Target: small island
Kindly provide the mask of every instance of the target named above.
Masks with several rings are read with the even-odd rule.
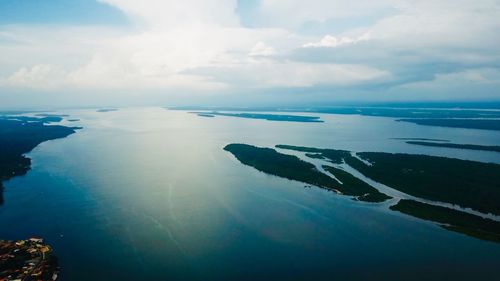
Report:
[[[96,112],[103,113],[116,111],[119,109],[111,108],[102,108],[97,110],[96,111]]]
[[[500,120],[496,119],[457,119],[435,118],[430,118],[426,119],[400,119],[396,121],[403,122],[408,122],[420,125],[433,126],[445,127],[456,128],[475,129],[486,130],[493,130],[497,131],[500,130]]]
[[[490,146],[482,145],[464,144],[446,143],[442,143],[423,141],[407,141],[406,143],[414,145],[426,146],[433,147],[442,147],[446,148],[463,149],[472,150],[485,151],[500,152],[500,146]]]
[[[230,113],[224,112],[213,111],[209,112],[189,112],[198,115],[198,116],[207,117],[224,116],[241,118],[260,119],[270,121],[292,122],[315,123],[320,123],[325,122],[319,118],[321,117],[310,116],[292,115],[275,114],[247,113]]]

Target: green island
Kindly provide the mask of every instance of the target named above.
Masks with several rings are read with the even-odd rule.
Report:
[[[500,164],[486,163],[442,157],[422,155],[404,154],[400,153],[396,154],[379,152],[362,152],[357,154],[363,161],[353,156],[350,152],[342,150],[312,148],[283,145],[276,145],[280,148],[312,153],[320,153],[334,163],[346,163],[367,177],[397,190],[416,197],[454,204],[467,208],[471,208],[484,213],[500,214]]]
[[[463,149],[472,150],[487,151],[500,152],[500,146],[492,146],[480,145],[466,144],[444,143],[429,142],[423,141],[407,141],[406,143],[414,145],[426,146],[435,147],[441,147],[448,148]]]
[[[339,175],[339,179],[342,183],[320,171],[312,164],[292,155],[282,154],[271,148],[263,148],[245,144],[229,144],[223,149],[233,154],[241,163],[251,166],[262,172],[273,175],[313,185],[340,193],[344,195],[352,196],[357,200],[369,202],[383,202],[391,197],[381,193],[376,189],[367,184],[363,184],[355,177],[341,170],[331,167],[327,167],[329,172],[335,175]]]
[[[276,148],[304,152],[306,156],[316,159],[324,159],[328,162],[339,164],[345,163],[358,171],[365,176],[399,191],[416,197],[434,201],[444,202],[479,211],[496,215],[500,214],[500,165],[495,164],[424,155],[398,154],[375,152],[363,152],[354,154],[350,151],[285,145],[276,145]],[[347,195],[354,193],[357,200],[379,202],[391,198],[385,194],[372,192],[373,187],[344,170],[327,165],[322,166],[325,170],[333,175],[338,181],[334,180],[331,187],[313,177],[323,178],[323,174],[317,175],[319,171],[311,172],[315,166],[293,156],[279,153],[273,149],[256,147],[248,145],[233,144],[224,148],[233,153],[240,162],[267,173],[312,184],[318,186],[338,190]],[[436,222],[446,229],[481,239],[500,242],[500,229],[499,222],[462,211],[449,208],[422,203],[411,200],[400,200],[398,204],[392,206],[391,210],[398,211],[422,219]]]
[[[24,155],[41,143],[52,139],[63,138],[71,134],[75,133],[76,127],[68,127],[57,125],[46,125],[47,120],[44,118],[56,118],[52,116],[40,118],[28,117],[17,117],[2,116],[0,119],[0,206],[3,202],[3,198],[2,194],[3,188],[2,182],[16,176],[25,174],[30,168],[31,160]]]
[[[198,116],[207,117],[224,116],[241,118],[260,119],[270,121],[293,122],[318,123],[325,122],[320,119],[320,117],[308,116],[293,115],[273,114],[247,113],[232,113],[212,111],[210,112],[189,112],[198,115]]]
[[[500,120],[496,119],[454,119],[432,118],[427,119],[400,119],[396,121],[403,122],[408,122],[420,125],[433,126],[445,127],[456,128],[477,129],[486,130],[500,130]]]
[[[405,214],[422,219],[435,222],[445,229],[457,232],[477,238],[500,243],[500,222],[470,214],[444,207],[427,204],[411,200],[406,200],[402,199],[397,204],[390,207],[391,210],[398,211]]]

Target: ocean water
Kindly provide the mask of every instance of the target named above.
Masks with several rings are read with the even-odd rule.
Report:
[[[390,138],[408,137],[445,139],[458,143],[500,145],[500,132],[420,126],[379,117],[309,114],[321,117],[326,123],[294,123],[225,117],[205,118],[183,111],[171,111],[161,108],[127,108],[116,111],[99,113],[94,110],[78,110],[64,111],[80,121],[67,124],[83,126],[82,130],[66,138],[44,142],[27,155],[32,159],[32,170],[26,175],[5,182],[5,204],[0,207],[0,238],[5,239],[19,239],[34,235],[44,237],[53,247],[62,267],[61,280],[374,280],[470,280],[489,279],[500,274],[500,245],[448,231],[432,223],[388,210],[386,205],[357,202],[324,190],[262,173],[241,164],[222,147],[230,143],[244,143],[267,147],[284,144],[353,150],[418,153],[500,163],[500,153],[414,146]]]

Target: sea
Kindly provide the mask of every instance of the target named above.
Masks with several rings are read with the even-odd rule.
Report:
[[[301,115],[320,116],[324,123],[283,122],[222,116],[202,117],[183,110],[170,110],[159,107],[121,108],[115,111],[99,112],[94,109],[66,110],[54,113],[67,114],[80,121],[73,122],[63,121],[63,125],[83,127],[75,133],[65,138],[44,142],[26,155],[32,159],[32,168],[26,175],[13,178],[5,182],[4,203],[0,208],[0,238],[13,240],[39,236],[52,246],[61,266],[60,280],[74,281],[127,280],[492,280],[500,275],[500,244],[481,240],[448,230],[434,223],[391,211],[386,203],[377,204],[356,201],[349,197],[298,182],[266,174],[244,165],[223,149],[228,143],[242,143],[265,147],[273,147],[279,144],[350,150],[355,152],[374,151],[433,155],[500,164],[500,153],[409,145],[399,138],[423,138],[448,140],[454,143],[492,145],[500,145],[500,131],[491,131],[425,126],[396,121],[396,118],[310,113]]]

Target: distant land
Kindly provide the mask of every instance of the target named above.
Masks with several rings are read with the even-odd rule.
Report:
[[[449,142],[449,140],[439,139],[422,138],[390,138],[394,140],[399,140],[416,141],[425,141],[442,142]]]
[[[500,130],[500,119],[445,119],[434,118],[430,119],[400,119],[396,121],[414,123],[419,125],[436,126],[442,127],[461,128],[473,129],[490,130]]]
[[[353,106],[297,107],[191,107],[187,106],[183,107],[169,107],[170,110],[203,111],[204,113],[225,111],[236,112],[295,112],[316,113],[331,114],[354,115],[358,115],[378,117],[405,118],[461,118],[465,119],[470,118],[476,118],[491,119],[500,118],[500,108],[488,108],[484,109],[464,108],[441,108],[413,107],[409,105],[405,107],[392,107],[388,106]]]
[[[293,122],[308,122],[319,123],[325,121],[320,120],[320,117],[308,116],[292,115],[270,114],[245,113],[231,113],[223,112],[214,111],[210,112],[190,112],[199,116],[206,117],[224,116],[242,118],[257,119],[261,119],[270,121]]]
[[[74,133],[77,127],[69,127],[57,125],[46,125],[47,122],[52,122],[60,117],[53,116],[40,118],[20,116],[0,116],[0,206],[3,202],[3,198],[2,194],[3,188],[2,182],[16,176],[25,174],[30,168],[31,160],[24,155],[41,143],[51,139],[63,138]]]
[[[482,145],[464,144],[446,143],[442,143],[423,141],[407,141],[406,143],[410,144],[423,146],[438,147],[452,148],[459,149],[477,150],[482,151],[487,151],[500,152],[500,146],[490,146]]]
[[[96,112],[103,113],[116,111],[119,109],[111,108],[104,108],[96,110]]]
[[[59,122],[63,120],[63,117],[59,116],[54,116],[34,117],[29,116],[9,115],[2,115],[0,118],[4,120],[10,120],[26,122],[35,122],[48,124],[49,123],[55,123]]]
[[[479,211],[485,214],[489,213],[499,216],[500,210],[500,165],[433,156],[374,152],[361,152],[354,155],[350,151],[283,145],[277,145],[276,148],[305,152],[308,157],[325,159],[333,164],[345,163],[367,177],[394,189],[415,197],[436,202],[444,202]],[[339,186],[338,181],[324,178],[324,173],[319,171],[311,164],[302,160],[295,156],[279,153],[273,149],[257,147],[244,144],[230,144],[223,149],[231,152],[240,162],[266,173],[303,182],[320,187],[337,190],[341,194],[354,196],[361,201],[380,202],[391,197],[379,192],[373,187],[343,170],[329,165],[322,166],[343,184]],[[409,215],[446,225],[446,229],[455,231],[478,238],[500,242],[500,222],[461,211],[414,201],[404,200],[390,208]],[[325,179],[325,183],[316,179]],[[366,194],[366,198],[359,195]]]

